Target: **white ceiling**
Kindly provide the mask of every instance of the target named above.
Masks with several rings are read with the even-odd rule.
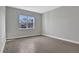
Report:
[[[42,13],[44,13],[57,8],[61,6],[13,6],[11,7],[22,9],[35,12]]]

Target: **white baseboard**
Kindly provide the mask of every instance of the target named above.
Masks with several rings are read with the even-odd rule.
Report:
[[[57,39],[62,40],[73,43],[78,44],[79,44],[79,42],[77,41],[67,39],[63,38],[62,38],[55,36],[44,34],[41,35],[47,36],[52,38],[56,38]]]
[[[20,38],[29,37],[41,35],[42,34],[30,34],[32,35],[20,36],[14,36],[5,38],[8,40],[6,41],[10,41],[14,39]]]

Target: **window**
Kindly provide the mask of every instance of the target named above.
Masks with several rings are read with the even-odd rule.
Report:
[[[29,16],[19,15],[19,28],[24,29],[33,29],[34,27],[35,22],[35,18],[33,16]]]

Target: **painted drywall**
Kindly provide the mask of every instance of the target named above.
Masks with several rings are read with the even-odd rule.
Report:
[[[4,47],[6,39],[5,34],[6,34],[5,29],[5,7],[4,6],[0,6],[0,52],[3,52]]]
[[[79,42],[79,7],[77,6],[65,6],[58,8],[54,10],[48,12],[44,14],[43,15],[42,25],[44,26],[42,26],[43,32],[42,30],[43,33],[42,34],[48,35],[53,37],[57,37],[70,40],[72,41],[76,41]]]
[[[29,11],[15,8],[10,7],[6,7],[6,30],[7,34],[6,32],[7,38],[7,39],[11,39],[16,38],[25,37],[29,36],[40,35],[41,31],[41,22],[42,18],[41,14]],[[20,30],[22,29],[19,29],[18,25],[19,27],[18,20],[18,16],[20,15],[24,15],[28,16],[26,15],[35,17],[35,29],[29,29],[31,30],[26,29]]]
[[[61,6],[12,6],[10,7],[22,9],[25,10],[27,10],[39,13],[41,13],[41,14],[46,12],[60,7]]]

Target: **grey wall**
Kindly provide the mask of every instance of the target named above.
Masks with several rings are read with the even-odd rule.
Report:
[[[75,41],[79,41],[79,30],[78,32],[79,28],[79,7],[74,6],[76,7],[68,7],[64,6],[66,7],[60,7],[54,10],[52,10],[42,15],[41,14],[29,11],[22,10],[14,8],[8,7],[6,9],[6,14],[7,12],[6,17],[6,21],[7,19],[6,24],[7,22],[6,26],[7,34],[7,39],[17,38],[20,37],[24,37],[36,35],[40,35],[41,33],[44,34],[55,36],[62,38],[63,38]],[[35,29],[33,30],[20,30],[18,27],[18,15],[30,15],[35,17],[36,18],[35,25]],[[41,27],[42,25],[42,29],[41,31]],[[41,22],[42,19],[42,24]],[[43,20],[42,18],[43,16]]]
[[[3,52],[4,47],[6,39],[5,34],[6,34],[5,31],[5,7],[4,6],[0,6],[0,52]]]
[[[7,19],[6,23],[6,27],[7,33],[6,33],[7,35],[7,39],[17,38],[22,37],[32,36],[36,35],[40,35],[41,31],[41,21],[42,19],[41,14],[29,11],[19,9],[8,7],[6,9],[6,21]],[[25,15],[34,16],[35,18],[35,29],[31,30],[26,30],[26,29],[24,30],[20,30],[18,27],[18,16],[20,15]]]
[[[43,23],[42,21],[43,27],[42,26],[43,29],[43,34],[54,36],[67,39],[75,41],[79,41],[79,7],[74,6],[76,7],[72,7],[64,6],[66,7],[61,7],[54,10],[48,12],[43,15]]]

